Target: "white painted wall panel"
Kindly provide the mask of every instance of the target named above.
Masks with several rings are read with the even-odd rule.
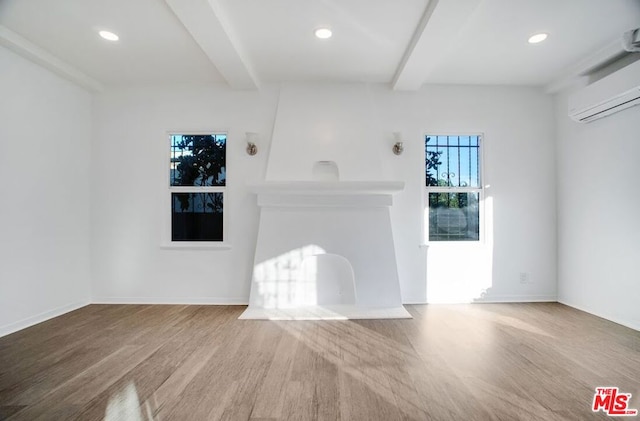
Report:
[[[494,301],[556,299],[554,122],[552,99],[535,88],[501,87],[432,86],[413,93],[394,92],[384,85],[366,86],[345,87],[336,97],[345,103],[366,108],[366,113],[355,109],[351,126],[348,118],[339,118],[332,146],[324,149],[340,161],[340,170],[358,168],[366,157],[378,162],[375,179],[405,181],[405,190],[395,195],[391,214],[402,297],[405,302],[426,302],[427,286],[467,280],[475,275],[491,288],[485,299]],[[187,86],[155,87],[106,91],[97,97],[94,123],[92,205],[93,299],[102,302],[248,302],[259,209],[247,185],[265,179],[267,158],[278,102],[279,87],[267,86],[259,92],[236,92],[222,86]],[[225,204],[229,217],[231,250],[173,250],[160,248],[163,223],[163,196],[166,192],[166,130],[228,129],[228,186]],[[423,241],[424,148],[422,135],[428,132],[483,132],[485,139],[487,197],[492,199],[491,230],[481,252],[473,249],[435,252],[436,245],[429,248],[429,256],[420,246]],[[282,179],[287,169],[300,175],[319,154],[313,144],[302,143],[278,152],[282,163],[281,173],[272,179]],[[244,152],[246,131],[260,133],[258,155],[251,157]],[[392,153],[393,132],[400,132],[405,142],[405,154],[397,156]],[[302,130],[308,111],[296,116],[295,108],[289,108],[290,127]],[[334,92],[336,85],[304,85],[309,92]],[[476,261],[480,262],[477,273],[460,268]],[[530,284],[520,284],[519,273],[530,272]],[[339,153],[344,132],[345,152]],[[356,137],[357,132],[374,134]],[[314,141],[312,136],[297,141]]]
[[[562,302],[635,329],[640,331],[640,277],[637,272],[640,259],[640,189],[638,185],[638,158],[640,154],[640,107],[633,107],[587,124],[574,123],[567,115],[567,94],[557,95],[555,104],[557,124],[558,194],[558,212],[559,228],[558,232],[559,264],[558,299]]]
[[[0,335],[20,329],[88,303],[90,299],[89,192],[91,117],[91,95],[82,89],[4,48],[0,49],[0,155]]]
[[[404,155],[397,157],[387,153],[385,163],[391,172],[390,178],[406,181],[405,191],[396,196],[393,211],[401,284],[404,300],[410,301],[425,297],[430,302],[509,301],[552,301],[556,299],[555,187],[553,102],[550,97],[538,89],[520,87],[426,86],[419,92],[401,94],[382,91],[374,99],[380,109],[377,118],[383,126],[402,132],[406,139]],[[453,244],[431,243],[426,251],[415,246],[424,240],[417,221],[424,217],[421,200],[424,193],[424,141],[422,136],[426,134],[484,134],[485,240],[483,244]],[[417,264],[427,255],[426,284]],[[520,283],[521,272],[529,273],[529,284]]]

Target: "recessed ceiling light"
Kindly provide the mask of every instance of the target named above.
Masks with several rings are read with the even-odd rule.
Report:
[[[105,30],[101,30],[100,32],[99,30],[99,35],[103,38],[110,41],[117,41],[119,40],[119,36],[114,33]]]
[[[331,37],[332,36],[332,32],[329,28],[323,27],[315,30],[315,36],[318,38],[323,39],[327,39]]]
[[[534,44],[539,43],[547,39],[548,35],[547,33],[539,33],[531,36],[528,40],[529,43]]]

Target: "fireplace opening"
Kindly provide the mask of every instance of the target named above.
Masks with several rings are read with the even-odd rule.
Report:
[[[328,253],[305,257],[300,268],[303,273],[308,272],[307,268],[313,268],[314,279],[316,294],[316,305],[357,305],[354,272],[350,263],[344,256]]]

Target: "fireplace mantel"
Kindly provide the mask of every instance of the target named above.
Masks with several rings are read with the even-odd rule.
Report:
[[[399,192],[404,188],[404,182],[386,181],[342,181],[338,182],[314,181],[273,181],[250,185],[250,190],[258,195],[258,205],[263,208],[272,207],[299,207],[303,208],[316,207],[322,208],[331,207],[387,207],[392,205],[392,195]]]
[[[404,189],[404,182],[400,181],[266,181],[268,182],[257,183],[249,185],[251,191],[258,194],[300,195],[391,195],[399,192]]]
[[[257,201],[261,211],[249,307],[240,318],[271,319],[400,318],[412,317],[402,306],[390,216],[393,195],[403,190],[405,182],[389,181],[266,181],[248,186],[257,196]]]

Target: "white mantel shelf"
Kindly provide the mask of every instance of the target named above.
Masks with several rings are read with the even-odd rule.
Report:
[[[391,195],[403,191],[405,182],[401,181],[268,181],[249,185],[250,190],[255,193],[260,194],[295,195]]]

